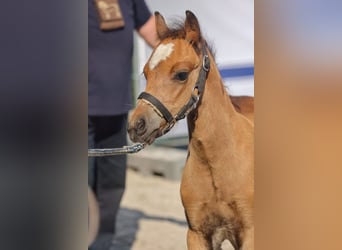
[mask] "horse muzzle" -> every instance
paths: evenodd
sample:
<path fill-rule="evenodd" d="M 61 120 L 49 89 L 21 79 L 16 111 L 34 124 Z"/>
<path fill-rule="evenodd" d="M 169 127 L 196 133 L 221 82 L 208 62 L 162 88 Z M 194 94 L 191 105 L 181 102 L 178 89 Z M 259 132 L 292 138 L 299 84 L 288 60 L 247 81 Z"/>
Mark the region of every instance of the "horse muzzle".
<path fill-rule="evenodd" d="M 130 139 L 134 142 L 138 142 L 143 143 L 152 144 L 156 138 L 162 135 L 162 128 L 164 119 L 157 115 L 152 108 L 144 103 L 139 103 L 137 107 L 133 110 L 129 117 L 128 122 L 128 129 L 127 129 Z"/>

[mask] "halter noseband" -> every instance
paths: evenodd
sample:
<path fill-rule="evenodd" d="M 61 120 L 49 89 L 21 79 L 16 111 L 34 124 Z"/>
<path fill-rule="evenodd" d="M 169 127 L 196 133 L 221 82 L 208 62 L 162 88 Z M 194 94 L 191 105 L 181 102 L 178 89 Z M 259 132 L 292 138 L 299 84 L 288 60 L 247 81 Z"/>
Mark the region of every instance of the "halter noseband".
<path fill-rule="evenodd" d="M 202 67 L 199 73 L 199 75 L 195 85 L 192 91 L 191 96 L 188 102 L 182 107 L 178 113 L 174 117 L 171 113 L 157 98 L 146 92 L 142 92 L 138 97 L 140 99 L 151 105 L 154 111 L 161 117 L 165 119 L 167 123 L 167 127 L 163 130 L 162 134 L 169 132 L 176 122 L 180 120 L 185 118 L 190 112 L 196 108 L 204 89 L 208 73 L 210 69 L 210 62 L 209 57 L 207 53 L 206 45 L 203 43 L 202 50 L 202 57 L 203 55 L 202 63 Z"/>

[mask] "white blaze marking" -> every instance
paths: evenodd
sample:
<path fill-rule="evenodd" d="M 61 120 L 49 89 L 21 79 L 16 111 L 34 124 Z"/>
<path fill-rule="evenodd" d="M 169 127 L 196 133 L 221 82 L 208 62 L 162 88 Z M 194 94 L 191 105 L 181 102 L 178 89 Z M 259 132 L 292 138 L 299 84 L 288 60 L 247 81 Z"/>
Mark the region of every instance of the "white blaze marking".
<path fill-rule="evenodd" d="M 157 47 L 152 56 L 150 60 L 149 65 L 150 70 L 153 70 L 159 63 L 167 58 L 173 51 L 174 44 L 173 43 L 169 43 L 167 44 L 161 44 Z"/>

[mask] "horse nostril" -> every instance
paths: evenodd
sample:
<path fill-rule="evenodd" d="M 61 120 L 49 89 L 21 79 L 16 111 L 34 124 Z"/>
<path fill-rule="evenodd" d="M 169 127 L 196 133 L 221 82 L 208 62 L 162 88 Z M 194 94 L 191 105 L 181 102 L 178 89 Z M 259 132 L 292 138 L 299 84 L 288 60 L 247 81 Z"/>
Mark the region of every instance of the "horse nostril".
<path fill-rule="evenodd" d="M 146 129 L 146 123 L 144 118 L 139 119 L 136 123 L 136 130 L 138 135 L 143 135 L 141 134 L 145 133 Z"/>

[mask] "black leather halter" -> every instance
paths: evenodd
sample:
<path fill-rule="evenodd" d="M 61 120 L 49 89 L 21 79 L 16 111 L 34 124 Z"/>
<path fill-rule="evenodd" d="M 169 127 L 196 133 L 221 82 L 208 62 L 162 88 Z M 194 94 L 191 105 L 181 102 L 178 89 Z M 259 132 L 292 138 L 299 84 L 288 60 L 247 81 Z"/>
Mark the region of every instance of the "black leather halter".
<path fill-rule="evenodd" d="M 205 84 L 210 68 L 210 62 L 209 57 L 207 53 L 207 49 L 205 44 L 203 44 L 202 49 L 202 67 L 199 73 L 199 75 L 192 92 L 189 101 L 182 107 L 178 113 L 174 117 L 171 113 L 157 98 L 146 92 L 142 92 L 138 97 L 138 99 L 142 99 L 150 105 L 151 105 L 155 112 L 161 117 L 165 119 L 167 123 L 167 127 L 162 131 L 162 134 L 166 134 L 174 125 L 178 121 L 185 118 L 189 113 L 197 107 L 197 104 L 204 90 Z"/>

